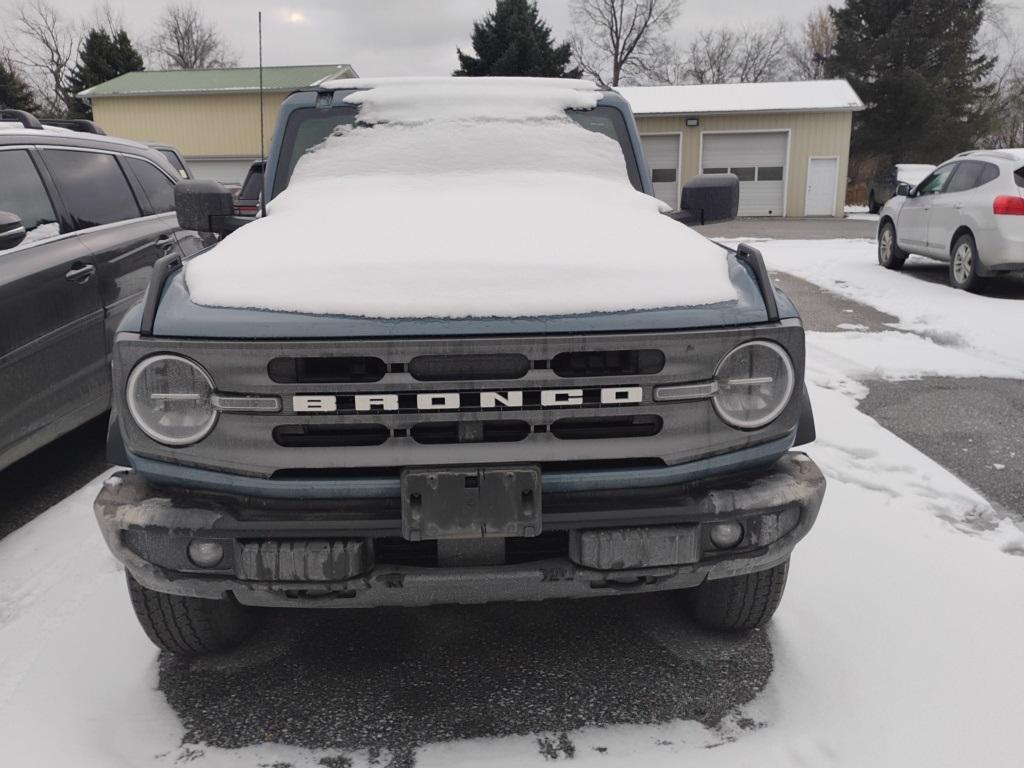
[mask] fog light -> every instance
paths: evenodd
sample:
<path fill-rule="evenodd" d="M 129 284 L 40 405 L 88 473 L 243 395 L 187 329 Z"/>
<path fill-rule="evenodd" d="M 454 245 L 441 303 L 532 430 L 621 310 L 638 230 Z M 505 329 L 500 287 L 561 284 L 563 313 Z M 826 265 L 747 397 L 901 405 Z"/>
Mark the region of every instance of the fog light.
<path fill-rule="evenodd" d="M 218 565 L 222 561 L 224 553 L 222 545 L 215 541 L 210 541 L 195 539 L 190 542 L 188 548 L 188 556 L 192 563 L 199 567 L 208 568 Z"/>
<path fill-rule="evenodd" d="M 742 540 L 744 533 L 742 525 L 736 522 L 714 524 L 711 528 L 709 533 L 710 539 L 714 546 L 720 549 L 730 549 L 738 545 Z"/>

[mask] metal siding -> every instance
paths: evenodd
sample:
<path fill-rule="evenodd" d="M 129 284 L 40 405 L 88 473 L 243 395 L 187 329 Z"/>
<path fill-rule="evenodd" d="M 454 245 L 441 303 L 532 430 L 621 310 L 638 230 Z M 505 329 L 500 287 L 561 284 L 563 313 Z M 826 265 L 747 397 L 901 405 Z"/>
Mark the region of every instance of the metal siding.
<path fill-rule="evenodd" d="M 94 118 L 109 134 L 144 142 L 173 144 L 186 158 L 247 158 L 260 156 L 259 95 L 253 93 L 175 96 L 96 97 L 93 101 Z M 268 150 L 279 107 L 287 93 L 264 93 L 264 120 L 266 144 Z"/>
<path fill-rule="evenodd" d="M 842 217 L 845 198 L 844 193 L 848 169 L 852 119 L 852 112 L 765 113 L 713 116 L 701 115 L 699 127 L 685 127 L 685 116 L 641 116 L 637 118 L 640 134 L 679 132 L 683 134 L 682 161 L 682 182 L 699 174 L 700 136 L 703 131 L 791 130 L 789 157 L 786 171 L 787 185 L 786 216 L 804 216 L 808 161 L 811 156 L 836 156 L 840 157 L 839 182 L 840 192 L 837 196 L 835 215 Z"/>

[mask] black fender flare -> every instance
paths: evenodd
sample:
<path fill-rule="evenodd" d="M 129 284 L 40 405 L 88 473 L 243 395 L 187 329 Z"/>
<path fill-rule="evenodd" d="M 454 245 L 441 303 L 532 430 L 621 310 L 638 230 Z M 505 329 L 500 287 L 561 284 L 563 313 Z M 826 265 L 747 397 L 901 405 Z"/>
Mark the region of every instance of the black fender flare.
<path fill-rule="evenodd" d="M 806 385 L 802 387 L 800 414 L 794 446 L 799 446 L 808 444 L 814 442 L 816 438 L 816 429 L 813 411 Z"/>
<path fill-rule="evenodd" d="M 118 466 L 127 467 L 131 466 L 120 427 L 118 415 L 116 408 L 112 408 L 109 417 L 106 441 L 106 458 L 109 463 Z"/>

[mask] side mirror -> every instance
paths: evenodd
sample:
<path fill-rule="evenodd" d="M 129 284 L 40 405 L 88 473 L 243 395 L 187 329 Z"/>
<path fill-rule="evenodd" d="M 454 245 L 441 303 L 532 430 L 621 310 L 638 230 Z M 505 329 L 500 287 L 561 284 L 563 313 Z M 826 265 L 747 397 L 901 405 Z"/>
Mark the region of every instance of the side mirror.
<path fill-rule="evenodd" d="M 13 213 L 4 211 L 0 211 L 0 250 L 4 250 L 12 248 L 18 245 L 25 239 L 27 232 L 20 217 Z"/>
<path fill-rule="evenodd" d="M 174 196 L 178 221 L 181 228 L 220 235 L 227 235 L 252 220 L 235 216 L 234 203 L 231 193 L 218 182 L 207 180 L 188 180 L 175 185 Z"/>
<path fill-rule="evenodd" d="M 740 187 L 739 178 L 734 174 L 706 174 L 697 176 L 684 184 L 681 196 L 680 210 L 668 215 L 676 220 L 689 225 L 698 225 L 733 220 L 738 214 Z"/>
<path fill-rule="evenodd" d="M 904 182 L 899 182 L 895 194 L 896 196 L 909 197 L 913 190 L 912 186 L 908 183 Z"/>

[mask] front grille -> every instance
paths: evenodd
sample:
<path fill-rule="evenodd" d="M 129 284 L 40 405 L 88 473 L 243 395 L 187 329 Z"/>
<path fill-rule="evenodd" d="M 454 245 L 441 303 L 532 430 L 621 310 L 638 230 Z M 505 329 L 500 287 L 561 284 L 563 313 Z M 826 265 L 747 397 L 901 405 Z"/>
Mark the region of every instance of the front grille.
<path fill-rule="evenodd" d="M 511 421 L 480 421 L 432 422 L 417 424 L 411 428 L 411 437 L 415 442 L 425 445 L 454 444 L 471 442 L 483 443 L 517 442 L 527 438 L 531 431 L 530 425 L 523 421 L 509 420 Z"/>
<path fill-rule="evenodd" d="M 278 479 L 394 477 L 405 467 L 541 465 L 547 473 L 610 467 L 671 466 L 782 438 L 795 428 L 801 405 L 797 396 L 776 422 L 755 434 L 732 429 L 718 418 L 710 400 L 658 401 L 654 393 L 660 387 L 711 381 L 721 360 L 738 344 L 758 338 L 776 342 L 790 350 L 799 378 L 803 371 L 803 331 L 795 325 L 757 325 L 703 330 L 456 337 L 223 340 L 149 338 L 119 339 L 114 372 L 122 383 L 141 358 L 166 351 L 186 355 L 207 369 L 221 392 L 237 396 L 276 397 L 282 406 L 276 413 L 222 413 L 212 433 L 184 451 L 154 443 L 129 419 L 123 423 L 129 450 L 156 460 L 185 463 L 203 469 Z"/>
<path fill-rule="evenodd" d="M 556 355 L 551 362 L 551 368 L 557 376 L 569 378 L 620 376 L 651 375 L 661 372 L 664 368 L 666 360 L 664 353 L 659 350 L 616 350 L 614 351 L 579 352 L 567 352 Z"/>
<path fill-rule="evenodd" d="M 539 536 L 526 538 L 514 537 L 504 539 L 504 563 L 510 565 L 568 556 L 568 530 L 544 531 Z M 411 542 L 397 537 L 375 538 L 374 545 L 377 564 L 382 565 L 421 567 L 438 567 L 438 543 L 434 541 Z"/>
<path fill-rule="evenodd" d="M 368 383 L 380 381 L 387 372 L 387 366 L 380 357 L 359 357 L 279 357 L 270 361 L 267 370 L 271 381 L 284 384 L 305 383 Z"/>
<path fill-rule="evenodd" d="M 662 430 L 663 420 L 657 416 L 628 416 L 622 417 L 573 418 L 559 419 L 552 424 L 551 433 L 557 438 L 564 440 L 584 440 L 652 437 Z"/>
<path fill-rule="evenodd" d="M 361 446 L 365 447 L 382 445 L 390 438 L 390 431 L 383 424 L 308 425 L 283 425 L 274 428 L 272 432 L 275 442 L 284 447 L 330 447 Z"/>
<path fill-rule="evenodd" d="M 418 356 L 409 362 L 408 371 L 413 378 L 422 381 L 436 382 L 443 381 L 472 381 L 513 379 L 520 379 L 527 374 L 531 366 L 530 362 L 524 355 L 508 354 L 483 354 L 481 355 L 442 355 Z"/>

